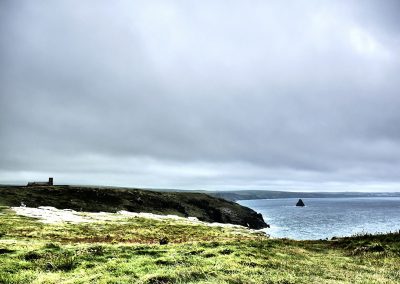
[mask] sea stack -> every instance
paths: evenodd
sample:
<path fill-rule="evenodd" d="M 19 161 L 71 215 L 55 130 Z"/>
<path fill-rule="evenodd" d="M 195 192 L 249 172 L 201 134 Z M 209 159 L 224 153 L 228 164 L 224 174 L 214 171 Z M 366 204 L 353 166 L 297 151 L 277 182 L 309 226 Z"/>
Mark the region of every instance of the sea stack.
<path fill-rule="evenodd" d="M 296 205 L 296 206 L 303 207 L 305 206 L 304 201 L 303 203 L 302 199 L 299 199 Z"/>

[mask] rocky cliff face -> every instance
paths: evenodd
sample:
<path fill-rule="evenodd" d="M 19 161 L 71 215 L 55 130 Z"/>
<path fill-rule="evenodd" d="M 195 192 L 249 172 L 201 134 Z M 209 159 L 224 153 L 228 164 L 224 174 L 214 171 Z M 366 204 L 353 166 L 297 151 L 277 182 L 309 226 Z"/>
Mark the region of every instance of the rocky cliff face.
<path fill-rule="evenodd" d="M 219 198 L 213 197 L 203 193 L 179 192 L 158 192 L 139 189 L 96 187 L 62 186 L 36 186 L 32 187 L 18 186 L 2 186 L 0 189 L 0 205 L 13 206 L 19 206 L 22 202 L 27 206 L 31 207 L 46 206 L 52 206 L 61 209 L 69 209 L 93 212 L 116 212 L 120 210 L 125 210 L 133 212 L 146 212 L 165 215 L 170 214 L 187 217 L 197 217 L 200 221 L 227 223 L 236 224 L 248 227 L 252 229 L 261 229 L 269 226 L 264 221 L 262 215 L 257 213 L 251 209 L 230 201 Z"/>

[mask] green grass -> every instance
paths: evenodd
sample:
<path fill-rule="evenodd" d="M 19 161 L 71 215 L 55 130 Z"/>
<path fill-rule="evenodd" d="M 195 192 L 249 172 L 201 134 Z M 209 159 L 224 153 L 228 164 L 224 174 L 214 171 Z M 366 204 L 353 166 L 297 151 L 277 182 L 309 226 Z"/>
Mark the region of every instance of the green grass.
<path fill-rule="evenodd" d="M 373 236 L 367 235 L 328 241 L 296 241 L 284 239 L 269 239 L 265 236 L 240 228 L 228 228 L 194 225 L 184 221 L 168 220 L 154 220 L 139 218 L 84 224 L 63 224 L 55 225 L 43 224 L 34 219 L 18 216 L 3 206 L 0 217 L 0 283 L 197 283 L 400 283 L 400 233 Z M 169 240 L 167 245 L 159 245 L 162 238 Z"/>

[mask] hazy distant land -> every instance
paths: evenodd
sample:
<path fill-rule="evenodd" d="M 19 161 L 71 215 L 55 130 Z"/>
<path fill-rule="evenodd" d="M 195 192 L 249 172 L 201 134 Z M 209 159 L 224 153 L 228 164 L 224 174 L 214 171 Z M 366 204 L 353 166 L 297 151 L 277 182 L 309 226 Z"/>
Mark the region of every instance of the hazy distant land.
<path fill-rule="evenodd" d="M 241 191 L 237 190 L 235 191 L 213 191 L 209 192 L 209 194 L 229 200 L 240 200 L 263 199 L 292 198 L 339 198 L 362 197 L 400 197 L 400 192 L 296 192 L 284 191 L 250 190 L 245 190 Z"/>
<path fill-rule="evenodd" d="M 244 200 L 266 199 L 289 198 L 340 198 L 363 197 L 400 197 L 400 192 L 303 192 L 283 191 L 261 190 L 223 190 L 219 191 L 215 190 L 193 190 L 171 189 L 161 189 L 147 188 L 145 189 L 153 191 L 170 192 L 199 192 L 222 198 L 233 201 Z"/>

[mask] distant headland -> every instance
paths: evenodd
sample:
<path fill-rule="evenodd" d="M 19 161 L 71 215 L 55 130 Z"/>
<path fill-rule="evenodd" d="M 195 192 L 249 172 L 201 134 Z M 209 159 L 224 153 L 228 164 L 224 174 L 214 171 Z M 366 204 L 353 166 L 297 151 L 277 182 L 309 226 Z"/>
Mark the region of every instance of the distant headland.
<path fill-rule="evenodd" d="M 28 207 L 51 206 L 60 209 L 72 209 L 78 211 L 101 212 L 116 212 L 122 210 L 133 212 L 144 212 L 165 215 L 173 214 L 184 217 L 196 217 L 201 221 L 210 222 L 227 223 L 241 225 L 253 229 L 262 229 L 270 226 L 263 219 L 262 215 L 249 208 L 242 206 L 237 203 L 220 198 L 214 197 L 204 193 L 188 192 L 160 192 L 134 188 L 101 187 L 91 186 L 83 186 L 53 185 L 53 178 L 49 178 L 49 182 L 29 182 L 27 186 L 0 186 L 0 197 L 2 205 L 11 206 L 20 206 L 22 202 Z"/>

